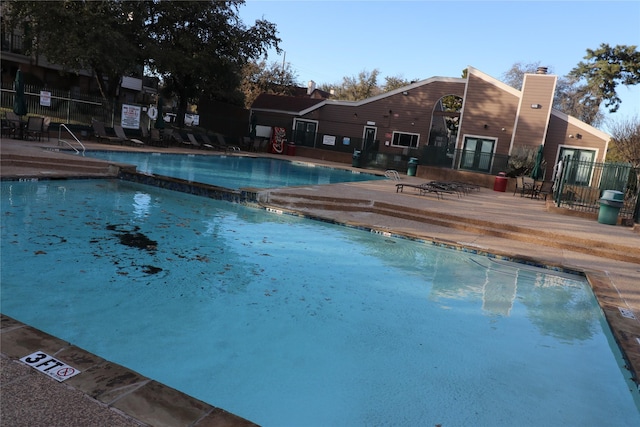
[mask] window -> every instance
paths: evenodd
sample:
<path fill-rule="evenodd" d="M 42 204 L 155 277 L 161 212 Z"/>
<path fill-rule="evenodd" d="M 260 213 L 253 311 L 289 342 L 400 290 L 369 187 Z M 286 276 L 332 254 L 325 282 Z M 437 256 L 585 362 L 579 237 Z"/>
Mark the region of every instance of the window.
<path fill-rule="evenodd" d="M 392 146 L 402 147 L 417 148 L 419 143 L 419 134 L 415 134 L 398 132 L 393 132 Z"/>
<path fill-rule="evenodd" d="M 464 143 L 464 148 L 461 156 L 460 165 L 460 169 L 465 169 L 486 172 L 490 171 L 493 158 L 493 153 L 495 144 L 495 140 L 472 137 L 466 137 Z"/>

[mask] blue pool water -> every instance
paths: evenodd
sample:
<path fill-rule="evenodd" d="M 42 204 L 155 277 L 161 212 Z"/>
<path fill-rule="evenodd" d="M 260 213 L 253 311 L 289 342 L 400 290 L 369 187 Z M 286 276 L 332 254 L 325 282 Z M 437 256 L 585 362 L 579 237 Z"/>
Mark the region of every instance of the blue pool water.
<path fill-rule="evenodd" d="M 265 188 L 350 182 L 384 179 L 384 177 L 368 173 L 324 167 L 303 162 L 241 156 L 199 155 L 118 152 L 112 151 L 88 151 L 86 156 L 136 165 L 139 172 L 157 174 L 234 189 L 245 187 Z"/>
<path fill-rule="evenodd" d="M 348 228 L 117 180 L 77 181 L 2 182 L 1 270 L 2 312 L 112 361 L 265 426 L 362 426 L 367 425 L 422 426 L 509 426 L 640 425 L 637 394 L 588 284 L 581 278 Z"/>

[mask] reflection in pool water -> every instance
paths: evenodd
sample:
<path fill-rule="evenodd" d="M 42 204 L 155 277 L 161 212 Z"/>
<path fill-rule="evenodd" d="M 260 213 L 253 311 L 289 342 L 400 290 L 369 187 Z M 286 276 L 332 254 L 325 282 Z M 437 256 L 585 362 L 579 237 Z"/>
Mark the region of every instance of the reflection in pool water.
<path fill-rule="evenodd" d="M 579 278 L 338 226 L 125 182 L 101 181 L 2 182 L 2 312 L 175 388 L 265 426 L 312 425 L 638 425 L 640 416 L 626 371 L 589 286 Z M 126 245 L 123 236 L 139 245 Z"/>
<path fill-rule="evenodd" d="M 134 164 L 139 172 L 168 176 L 233 189 L 245 187 L 264 188 L 366 181 L 384 179 L 384 177 L 368 173 L 324 167 L 308 163 L 264 158 L 255 158 L 242 156 L 194 155 L 100 151 L 87 152 L 87 156 L 123 163 Z"/>

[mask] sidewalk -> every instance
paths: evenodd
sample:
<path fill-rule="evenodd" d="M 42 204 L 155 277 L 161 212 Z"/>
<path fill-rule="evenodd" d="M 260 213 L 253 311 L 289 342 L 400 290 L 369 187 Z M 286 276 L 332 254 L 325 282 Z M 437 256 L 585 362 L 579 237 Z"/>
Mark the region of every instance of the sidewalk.
<path fill-rule="evenodd" d="M 304 215 L 399 235 L 422 239 L 461 249 L 496 254 L 520 261 L 584 273 L 591 284 L 617 340 L 624 352 L 633 372 L 640 375 L 640 261 L 640 235 L 631 228 L 599 224 L 596 220 L 576 217 L 549 211 L 544 202 L 485 189 L 459 198 L 447 194 L 442 200 L 408 191 L 397 193 L 394 180 L 277 189 L 263 192 L 264 204 L 281 209 L 293 210 Z M 252 425 L 249 422 L 163 386 L 6 317 L 2 317 L 1 341 L 2 395 L 1 408 L 3 424 L 20 425 L 176 425 L 213 426 Z M 2 177 L 36 177 L 40 179 L 65 176 L 114 176 L 115 168 L 95 166 L 95 160 L 45 150 L 58 148 L 55 142 L 29 142 L 5 139 L 1 142 Z M 94 374 L 81 381 L 57 383 L 16 360 L 38 350 L 49 351 L 70 364 L 81 359 Z M 194 153 L 189 149 L 143 148 L 87 143 L 87 148 Z M 403 183 L 422 183 L 422 179 L 402 176 Z M 330 164 L 313 159 L 296 157 L 302 162 Z M 367 201 L 354 207 L 352 201 Z M 85 162 L 96 169 L 81 167 Z M 218 154 L 206 151 L 197 151 L 202 154 Z M 116 377 L 115 385 L 107 379 Z M 342 163 L 335 167 L 350 168 Z M 104 389 L 109 382 L 111 389 Z"/>

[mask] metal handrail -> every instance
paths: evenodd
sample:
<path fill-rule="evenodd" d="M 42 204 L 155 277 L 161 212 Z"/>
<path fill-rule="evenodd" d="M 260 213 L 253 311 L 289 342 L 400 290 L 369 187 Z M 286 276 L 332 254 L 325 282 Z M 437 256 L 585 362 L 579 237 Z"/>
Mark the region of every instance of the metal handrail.
<path fill-rule="evenodd" d="M 61 145 L 61 143 L 65 143 L 66 144 L 76 152 L 76 154 L 80 154 L 85 155 L 86 148 L 85 147 L 82 143 L 65 124 L 60 124 L 59 129 L 58 141 L 58 145 Z M 66 130 L 80 146 L 82 150 L 82 153 L 68 141 L 61 138 L 62 128 L 66 129 Z"/>

